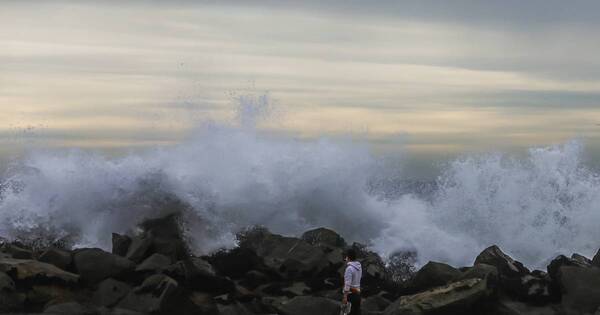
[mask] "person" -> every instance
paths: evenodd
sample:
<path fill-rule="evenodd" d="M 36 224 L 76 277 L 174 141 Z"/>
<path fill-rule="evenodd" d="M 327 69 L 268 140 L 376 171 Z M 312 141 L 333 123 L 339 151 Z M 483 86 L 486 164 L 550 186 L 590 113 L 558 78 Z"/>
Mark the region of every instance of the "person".
<path fill-rule="evenodd" d="M 356 250 L 350 247 L 345 254 L 346 268 L 344 274 L 344 278 L 343 297 L 342 304 L 346 305 L 348 302 L 351 303 L 350 311 L 349 315 L 361 315 L 361 309 L 360 311 L 361 304 L 360 285 L 362 274 L 362 268 L 360 262 L 356 261 L 357 257 Z"/>

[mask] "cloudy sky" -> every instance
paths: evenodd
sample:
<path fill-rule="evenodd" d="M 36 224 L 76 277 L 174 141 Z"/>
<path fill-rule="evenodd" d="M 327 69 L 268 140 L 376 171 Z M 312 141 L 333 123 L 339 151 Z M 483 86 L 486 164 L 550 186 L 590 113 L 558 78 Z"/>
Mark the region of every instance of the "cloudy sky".
<path fill-rule="evenodd" d="M 369 140 L 378 151 L 394 151 L 399 142 L 411 152 L 432 157 L 495 150 L 511 150 L 566 141 L 574 138 L 583 139 L 592 152 L 600 153 L 600 1 L 511 0 L 497 1 L 252 1 L 31 1 L 0 1 L 0 155 L 9 155 L 32 142 L 55 146 L 115 149 L 178 142 L 199 120 L 232 120 L 232 99 L 239 95 L 267 93 L 281 114 L 260 126 L 267 131 L 288 133 L 300 137 L 350 135 Z"/>

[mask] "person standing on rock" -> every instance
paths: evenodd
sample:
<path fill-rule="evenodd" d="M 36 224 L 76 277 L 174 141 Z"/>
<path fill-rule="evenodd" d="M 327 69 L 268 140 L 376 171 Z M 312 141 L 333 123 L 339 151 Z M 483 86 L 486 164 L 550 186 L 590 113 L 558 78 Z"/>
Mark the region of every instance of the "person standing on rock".
<path fill-rule="evenodd" d="M 356 249 L 351 248 L 346 251 L 345 257 L 346 265 L 344 276 L 343 299 L 341 303 L 345 305 L 349 302 L 351 306 L 349 315 L 361 315 L 361 304 L 360 285 L 362 274 L 362 268 L 360 262 L 356 261 Z"/>

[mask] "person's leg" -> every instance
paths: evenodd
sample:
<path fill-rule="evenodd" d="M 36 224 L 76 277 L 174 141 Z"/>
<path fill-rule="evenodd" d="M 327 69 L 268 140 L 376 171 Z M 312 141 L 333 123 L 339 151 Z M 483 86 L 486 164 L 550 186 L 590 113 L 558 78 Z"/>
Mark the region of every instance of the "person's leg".
<path fill-rule="evenodd" d="M 361 315 L 361 298 L 360 294 L 351 293 L 348 297 L 348 300 L 351 304 L 351 311 L 349 315 Z"/>

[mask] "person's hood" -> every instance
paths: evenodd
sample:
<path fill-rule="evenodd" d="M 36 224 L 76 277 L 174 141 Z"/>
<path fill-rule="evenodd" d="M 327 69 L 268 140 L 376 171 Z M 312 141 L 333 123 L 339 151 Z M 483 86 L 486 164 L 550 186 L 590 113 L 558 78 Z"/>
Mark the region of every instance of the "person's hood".
<path fill-rule="evenodd" d="M 362 271 L 362 268 L 360 262 L 356 261 L 351 261 L 346 264 L 349 266 L 350 266 L 358 271 Z"/>

